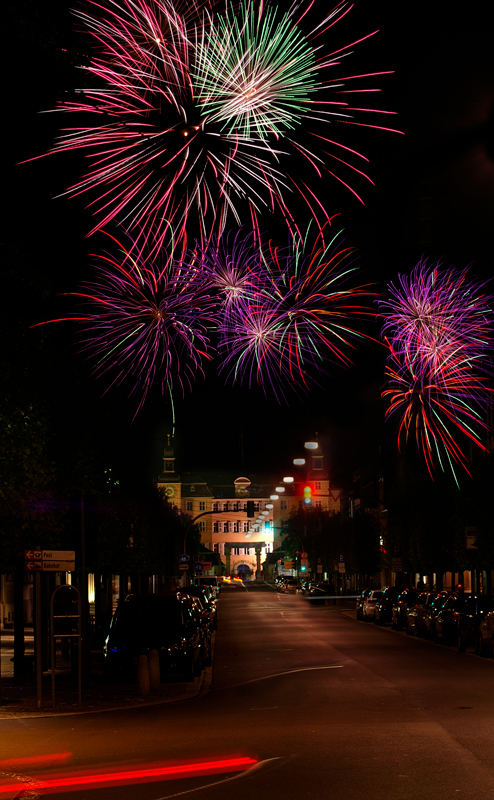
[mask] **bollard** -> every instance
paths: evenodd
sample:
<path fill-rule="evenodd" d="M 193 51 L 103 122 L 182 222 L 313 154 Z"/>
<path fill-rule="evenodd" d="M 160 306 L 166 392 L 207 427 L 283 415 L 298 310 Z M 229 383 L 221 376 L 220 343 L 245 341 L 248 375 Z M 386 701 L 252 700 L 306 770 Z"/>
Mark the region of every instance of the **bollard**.
<path fill-rule="evenodd" d="M 136 677 L 137 693 L 140 696 L 150 695 L 150 678 L 149 661 L 147 655 L 140 655 L 137 664 L 137 673 Z"/>
<path fill-rule="evenodd" d="M 150 688 L 151 692 L 159 691 L 160 687 L 160 670 L 159 655 L 157 649 L 151 649 L 149 652 L 149 666 Z"/>

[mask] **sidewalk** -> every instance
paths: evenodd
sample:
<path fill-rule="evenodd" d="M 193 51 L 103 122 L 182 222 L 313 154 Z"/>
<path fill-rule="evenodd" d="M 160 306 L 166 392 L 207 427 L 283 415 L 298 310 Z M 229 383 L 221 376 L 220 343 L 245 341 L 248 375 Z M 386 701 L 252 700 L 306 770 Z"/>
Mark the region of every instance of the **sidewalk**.
<path fill-rule="evenodd" d="M 13 673 L 2 677 L 0 692 L 0 719 L 56 716 L 70 714 L 93 713 L 175 702 L 190 699 L 208 690 L 212 679 L 212 667 L 205 668 L 200 676 L 189 682 L 183 682 L 177 679 L 162 683 L 158 691 L 145 697 L 138 697 L 135 683 L 108 684 L 104 681 L 101 660 L 96 657 L 92 664 L 90 684 L 82 687 L 82 701 L 79 709 L 77 685 L 74 687 L 71 675 L 67 673 L 55 674 L 56 706 L 52 706 L 51 681 L 51 673 L 43 673 L 42 696 L 42 707 L 38 710 L 37 703 L 36 682 L 34 678 L 20 686 L 13 686 Z M 212 643 L 214 656 L 215 633 L 213 634 Z"/>

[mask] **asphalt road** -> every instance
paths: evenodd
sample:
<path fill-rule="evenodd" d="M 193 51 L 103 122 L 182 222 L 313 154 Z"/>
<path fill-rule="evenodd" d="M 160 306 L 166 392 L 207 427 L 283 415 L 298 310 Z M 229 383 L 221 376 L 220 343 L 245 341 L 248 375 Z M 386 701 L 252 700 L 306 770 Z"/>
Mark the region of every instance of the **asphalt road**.
<path fill-rule="evenodd" d="M 1 769 L 24 778 L 29 798 L 55 795 L 62 800 L 162 800 L 176 796 L 210 800 L 287 800 L 343 798 L 347 800 L 450 800 L 494 800 L 494 659 L 484 659 L 351 619 L 335 606 L 311 606 L 301 595 L 280 595 L 268 586 L 224 590 L 219 601 L 219 622 L 211 687 L 197 698 L 176 704 L 97 714 L 2 721 Z M 201 765 L 216 763 L 216 769 L 202 771 L 195 766 L 191 777 L 180 771 L 184 765 Z M 238 759 L 250 759 L 255 766 L 232 765 Z M 63 784 L 41 788 L 39 781 Z M 172 775 L 162 775 L 172 766 Z"/>

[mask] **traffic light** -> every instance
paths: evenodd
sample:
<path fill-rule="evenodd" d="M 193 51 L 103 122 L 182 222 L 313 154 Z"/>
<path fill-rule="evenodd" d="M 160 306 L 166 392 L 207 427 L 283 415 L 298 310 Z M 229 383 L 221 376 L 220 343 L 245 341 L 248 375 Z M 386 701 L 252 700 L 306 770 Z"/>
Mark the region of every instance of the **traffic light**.
<path fill-rule="evenodd" d="M 301 566 L 300 569 L 300 571 L 306 571 L 307 569 L 307 567 L 305 566 Z"/>
<path fill-rule="evenodd" d="M 247 517 L 250 518 L 254 518 L 255 514 L 254 507 L 254 501 L 247 501 Z"/>
<path fill-rule="evenodd" d="M 312 500 L 311 498 L 312 490 L 310 486 L 305 486 L 304 489 L 304 504 L 307 505 L 311 505 Z"/>

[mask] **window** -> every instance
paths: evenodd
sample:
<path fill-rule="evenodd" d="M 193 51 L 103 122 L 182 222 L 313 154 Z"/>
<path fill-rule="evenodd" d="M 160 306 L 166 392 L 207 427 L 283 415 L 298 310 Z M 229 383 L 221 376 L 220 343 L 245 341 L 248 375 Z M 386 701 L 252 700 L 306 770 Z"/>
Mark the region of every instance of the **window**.
<path fill-rule="evenodd" d="M 317 490 L 321 490 L 321 483 L 320 481 L 316 481 L 314 485 L 316 491 Z"/>
<path fill-rule="evenodd" d="M 232 551 L 233 555 L 237 556 L 241 555 L 240 548 L 233 548 Z"/>
<path fill-rule="evenodd" d="M 273 549 L 273 544 L 268 542 L 267 541 L 265 548 L 265 552 L 267 553 L 271 553 Z"/>
<path fill-rule="evenodd" d="M 243 522 L 243 532 L 246 533 L 249 531 L 249 522 Z"/>
<path fill-rule="evenodd" d="M 199 510 L 200 512 L 204 512 L 206 509 L 206 505 L 205 501 L 199 501 Z"/>
<path fill-rule="evenodd" d="M 259 502 L 255 502 L 254 505 L 254 509 L 255 511 L 259 511 L 260 509 L 260 504 Z"/>
<path fill-rule="evenodd" d="M 228 533 L 230 532 L 230 522 L 224 522 L 223 525 L 223 532 Z"/>
<path fill-rule="evenodd" d="M 186 511 L 191 512 L 193 511 L 193 501 L 186 501 Z"/>
<path fill-rule="evenodd" d="M 322 470 L 323 468 L 323 457 L 321 456 L 314 456 L 312 457 L 313 463 L 313 470 Z"/>
<path fill-rule="evenodd" d="M 314 504 L 316 508 L 321 508 L 321 500 L 315 500 L 315 502 Z"/>
<path fill-rule="evenodd" d="M 288 501 L 286 500 L 281 500 L 280 502 L 280 506 L 281 510 L 287 510 L 288 506 Z"/>
<path fill-rule="evenodd" d="M 213 533 L 218 533 L 220 532 L 219 527 L 220 523 L 216 521 L 216 522 L 213 523 Z"/>
<path fill-rule="evenodd" d="M 223 511 L 227 511 L 230 510 L 229 507 L 229 503 L 227 502 L 225 503 L 223 503 Z"/>
<path fill-rule="evenodd" d="M 219 504 L 218 502 L 214 502 L 213 505 L 213 511 L 219 511 Z"/>
<path fill-rule="evenodd" d="M 173 472 L 173 462 L 169 461 L 166 461 L 165 464 L 165 471 L 172 472 Z"/>
<path fill-rule="evenodd" d="M 233 524 L 233 532 L 235 533 L 239 533 L 240 531 L 240 522 L 236 521 Z"/>
<path fill-rule="evenodd" d="M 202 533 L 206 532 L 206 522 L 203 520 L 202 520 L 198 522 L 199 531 Z"/>
<path fill-rule="evenodd" d="M 214 543 L 213 548 L 214 552 L 219 555 L 224 555 L 224 543 Z"/>

